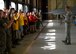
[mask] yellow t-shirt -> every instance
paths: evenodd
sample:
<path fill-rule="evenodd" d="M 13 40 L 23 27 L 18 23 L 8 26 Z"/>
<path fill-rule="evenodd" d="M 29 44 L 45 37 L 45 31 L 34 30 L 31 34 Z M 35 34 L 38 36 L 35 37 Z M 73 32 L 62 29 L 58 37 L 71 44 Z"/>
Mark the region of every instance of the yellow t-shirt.
<path fill-rule="evenodd" d="M 19 14 L 19 26 L 23 26 L 24 24 L 24 15 L 23 14 Z"/>
<path fill-rule="evenodd" d="M 14 21 L 13 26 L 14 31 L 15 30 L 19 30 L 19 26 L 18 19 L 18 15 L 16 16 L 14 16 L 15 23 Z"/>

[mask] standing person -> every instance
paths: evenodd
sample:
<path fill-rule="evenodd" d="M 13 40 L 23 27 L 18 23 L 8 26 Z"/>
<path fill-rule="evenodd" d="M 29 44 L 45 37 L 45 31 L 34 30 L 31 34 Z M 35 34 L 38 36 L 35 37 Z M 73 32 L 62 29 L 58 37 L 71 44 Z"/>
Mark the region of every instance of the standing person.
<path fill-rule="evenodd" d="M 9 10 L 7 15 L 9 19 L 9 20 L 13 19 L 13 15 L 15 11 L 15 10 L 16 9 L 13 8 L 9 9 Z M 14 39 L 15 41 L 14 36 L 13 25 L 12 25 L 10 29 L 12 31 L 10 32 L 12 36 L 11 35 L 12 41 L 12 47 L 14 48 L 15 47 L 14 44 Z"/>
<path fill-rule="evenodd" d="M 36 29 L 39 30 L 40 28 L 40 23 L 41 23 L 39 14 L 37 13 L 35 13 L 37 20 L 36 25 Z"/>
<path fill-rule="evenodd" d="M 14 17 L 13 29 L 14 34 L 14 38 L 13 42 L 14 46 L 19 44 L 18 40 L 21 38 L 19 34 L 19 26 L 18 17 L 19 19 L 18 12 L 16 11 L 15 10 L 14 15 L 13 19 Z"/>
<path fill-rule="evenodd" d="M 64 41 L 61 42 L 63 42 L 67 45 L 71 45 L 71 39 L 70 35 L 71 23 L 72 18 L 71 15 L 72 15 L 71 8 L 68 6 L 66 6 L 65 9 L 66 13 L 65 18 L 65 27 L 66 37 Z"/>
<path fill-rule="evenodd" d="M 2 18 L 2 12 L 4 11 L 0 10 L 0 54 L 3 54 L 4 50 L 5 52 L 6 46 L 6 36 L 5 29 L 3 23 L 4 25 L 4 20 Z"/>
<path fill-rule="evenodd" d="M 36 18 L 32 12 L 30 12 L 29 18 L 30 30 L 31 34 L 32 33 L 36 31 L 35 28 Z"/>
<path fill-rule="evenodd" d="M 9 32 L 10 32 L 9 28 L 10 28 L 13 22 L 13 20 L 12 18 L 9 22 L 6 15 L 6 12 L 3 12 L 1 9 L 0 12 L 0 38 L 1 36 L 0 40 L 2 40 L 3 42 L 0 41 L 0 48 L 1 46 L 3 49 L 1 50 L 5 49 L 5 48 L 2 47 L 5 46 L 6 44 L 6 48 L 5 52 L 8 52 L 8 54 L 12 53 L 11 52 L 11 36 Z"/>
<path fill-rule="evenodd" d="M 11 40 L 11 36 L 10 31 L 11 25 L 12 25 L 14 20 L 13 19 L 9 20 L 7 16 L 7 13 L 5 12 L 3 12 L 3 14 L 2 18 L 4 22 L 3 27 L 4 25 L 6 36 L 6 52 L 8 52 L 8 54 L 10 54 L 11 50 L 11 44 L 12 44 Z"/>
<path fill-rule="evenodd" d="M 24 20 L 24 16 L 22 11 L 20 9 L 19 14 L 19 21 L 18 19 L 19 23 L 19 25 L 20 29 L 19 27 L 20 30 L 21 38 L 25 37 L 24 36 L 23 32 Z"/>

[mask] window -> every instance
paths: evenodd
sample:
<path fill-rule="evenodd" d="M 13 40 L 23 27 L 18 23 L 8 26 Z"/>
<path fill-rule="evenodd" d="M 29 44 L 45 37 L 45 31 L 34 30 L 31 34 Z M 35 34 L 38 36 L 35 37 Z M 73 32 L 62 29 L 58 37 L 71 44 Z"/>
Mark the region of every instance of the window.
<path fill-rule="evenodd" d="M 28 12 L 28 7 L 29 6 L 25 5 L 25 10 L 23 11 Z"/>
<path fill-rule="evenodd" d="M 23 10 L 22 4 L 18 4 L 18 11 L 21 10 Z"/>
<path fill-rule="evenodd" d="M 16 6 L 14 2 L 11 2 L 11 8 L 17 9 L 16 8 Z"/>
<path fill-rule="evenodd" d="M 4 10 L 2 9 L 4 9 L 4 1 L 2 0 L 0 0 L 0 9 Z"/>

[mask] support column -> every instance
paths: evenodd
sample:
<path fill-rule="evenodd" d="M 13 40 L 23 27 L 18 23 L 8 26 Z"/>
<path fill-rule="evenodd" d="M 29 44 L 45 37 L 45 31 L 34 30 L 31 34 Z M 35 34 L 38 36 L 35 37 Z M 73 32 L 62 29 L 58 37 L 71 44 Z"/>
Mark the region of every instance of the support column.
<path fill-rule="evenodd" d="M 45 13 L 48 12 L 48 6 L 47 8 L 48 4 L 48 0 L 41 0 L 41 4 L 42 16 L 42 20 L 48 20 L 48 14 Z"/>
<path fill-rule="evenodd" d="M 40 3 L 39 1 L 41 0 L 37 0 L 37 8 L 39 13 L 39 9 Z"/>
<path fill-rule="evenodd" d="M 63 7 L 64 9 L 66 4 L 67 6 L 67 0 L 63 0 L 63 5 L 62 5 Z"/>
<path fill-rule="evenodd" d="M 38 6 L 37 0 L 36 1 L 36 9 Z"/>
<path fill-rule="evenodd" d="M 56 1 L 56 9 L 58 8 L 57 5 L 58 7 L 57 0 Z"/>
<path fill-rule="evenodd" d="M 7 9 L 9 9 L 11 4 L 11 0 L 4 0 L 6 10 Z"/>
<path fill-rule="evenodd" d="M 25 5 L 23 3 L 23 11 L 25 11 Z"/>
<path fill-rule="evenodd" d="M 32 3 L 33 5 L 33 1 L 31 0 L 30 0 L 29 11 L 33 11 L 33 6 Z"/>
<path fill-rule="evenodd" d="M 16 9 L 18 12 L 18 3 L 14 3 L 16 4 Z"/>
<path fill-rule="evenodd" d="M 23 11 L 25 11 L 25 4 L 22 4 L 23 8 Z M 25 3 L 25 0 L 23 0 L 21 1 Z"/>

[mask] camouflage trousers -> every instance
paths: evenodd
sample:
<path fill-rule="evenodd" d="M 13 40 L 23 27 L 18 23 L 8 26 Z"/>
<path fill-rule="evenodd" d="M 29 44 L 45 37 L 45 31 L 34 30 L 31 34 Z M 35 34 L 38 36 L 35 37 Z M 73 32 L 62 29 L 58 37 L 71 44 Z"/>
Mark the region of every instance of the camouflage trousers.
<path fill-rule="evenodd" d="M 2 27 L 0 30 L 0 54 L 1 54 L 5 51 L 6 47 L 6 33 Z"/>

